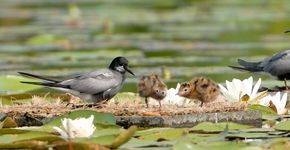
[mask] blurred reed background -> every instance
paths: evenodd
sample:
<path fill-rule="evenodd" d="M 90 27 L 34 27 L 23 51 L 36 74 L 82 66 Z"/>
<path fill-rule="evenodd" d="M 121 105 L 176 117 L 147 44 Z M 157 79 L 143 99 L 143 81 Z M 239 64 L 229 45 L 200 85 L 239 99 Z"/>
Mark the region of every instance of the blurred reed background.
<path fill-rule="evenodd" d="M 261 76 L 270 86 L 281 82 L 273 81 L 270 76 L 236 72 L 226 66 L 231 65 L 236 65 L 236 58 L 243 58 L 249 60 L 258 60 L 277 52 L 288 49 L 290 45 L 290 35 L 284 34 L 283 31 L 290 28 L 290 3 L 286 0 L 254 0 L 250 1 L 240 0 L 142 0 L 46 0 L 1 0 L 0 11 L 0 75 L 15 75 L 17 71 L 22 71 L 55 76 L 60 76 L 94 70 L 108 65 L 113 58 L 119 55 L 126 56 L 130 61 L 130 65 L 138 78 L 129 75 L 123 91 L 129 91 L 136 92 L 136 81 L 141 75 L 155 72 L 162 75 L 170 87 L 175 87 L 176 83 L 190 79 L 194 76 L 207 76 L 218 82 L 222 82 L 236 78 L 246 78 L 251 75 L 256 79 Z"/>

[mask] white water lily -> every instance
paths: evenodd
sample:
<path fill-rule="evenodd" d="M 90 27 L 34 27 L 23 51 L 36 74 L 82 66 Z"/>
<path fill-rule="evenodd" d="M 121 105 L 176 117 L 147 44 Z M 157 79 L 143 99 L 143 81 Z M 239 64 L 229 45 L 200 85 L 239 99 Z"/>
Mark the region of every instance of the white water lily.
<path fill-rule="evenodd" d="M 265 94 L 265 92 L 262 92 L 258 93 L 258 90 L 261 84 L 261 80 L 259 77 L 259 79 L 255 85 L 253 87 L 253 78 L 252 76 L 247 79 L 245 79 L 242 81 L 238 79 L 233 78 L 232 82 L 230 82 L 226 80 L 226 89 L 223 85 L 219 84 L 220 89 L 223 94 L 227 100 L 232 101 L 240 101 L 247 97 L 247 99 L 246 101 L 250 103 L 256 103 L 257 99 L 262 98 Z"/>
<path fill-rule="evenodd" d="M 167 90 L 167 94 L 165 98 L 162 100 L 162 104 L 166 104 L 173 105 L 183 106 L 190 103 L 191 101 L 191 100 L 184 97 L 178 95 L 178 92 L 180 87 L 180 83 L 178 83 L 175 89 L 173 88 L 169 88 L 171 89 Z"/>
<path fill-rule="evenodd" d="M 270 102 L 272 98 L 272 96 L 270 95 L 268 95 L 264 97 L 259 101 L 259 104 L 264 106 L 269 107 L 270 106 Z"/>
<path fill-rule="evenodd" d="M 71 138 L 84 137 L 90 137 L 94 132 L 96 128 L 93 123 L 94 117 L 92 114 L 89 118 L 79 118 L 72 120 L 73 119 L 64 118 L 62 121 L 62 127 L 63 129 L 60 128 L 55 126 L 52 128 L 54 129 L 60 134 L 62 138 L 67 139 Z"/>
<path fill-rule="evenodd" d="M 286 107 L 287 97 L 287 93 L 284 93 L 281 98 L 281 96 L 280 92 L 278 92 L 274 95 L 269 95 L 261 99 L 260 104 L 266 106 L 268 106 L 274 109 L 277 113 L 277 114 L 281 115 L 284 114 L 285 114 L 289 111 L 284 107 Z M 276 107 L 274 108 L 272 107 L 274 106 L 271 106 L 270 102 L 272 102 L 272 104 Z"/>

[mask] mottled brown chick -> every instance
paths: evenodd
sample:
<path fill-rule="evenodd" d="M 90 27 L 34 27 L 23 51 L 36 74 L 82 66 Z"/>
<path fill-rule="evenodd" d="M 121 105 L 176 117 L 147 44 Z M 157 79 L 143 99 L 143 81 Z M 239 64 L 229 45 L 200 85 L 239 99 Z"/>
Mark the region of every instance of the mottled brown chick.
<path fill-rule="evenodd" d="M 147 108 L 148 106 L 148 97 L 151 97 L 157 100 L 159 103 L 160 109 L 161 107 L 161 103 L 160 101 L 166 96 L 167 92 L 167 87 L 165 83 L 163 82 L 159 76 L 155 74 L 151 74 L 151 75 L 142 76 L 140 80 L 139 79 L 138 88 L 138 92 L 141 97 L 145 97 L 145 101 Z"/>
<path fill-rule="evenodd" d="M 182 83 L 179 89 L 178 95 L 188 98 L 193 99 L 197 99 L 201 101 L 201 108 L 204 102 L 205 103 L 213 101 L 220 95 L 220 90 L 216 83 L 213 81 L 207 78 L 203 77 L 196 77 L 191 80 L 192 81 Z"/>

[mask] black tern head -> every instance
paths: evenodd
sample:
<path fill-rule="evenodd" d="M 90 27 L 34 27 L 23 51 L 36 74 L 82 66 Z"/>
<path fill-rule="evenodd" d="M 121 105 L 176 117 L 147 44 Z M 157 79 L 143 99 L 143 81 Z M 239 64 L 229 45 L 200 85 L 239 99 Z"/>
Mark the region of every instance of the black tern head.
<path fill-rule="evenodd" d="M 124 57 L 116 57 L 111 63 L 109 67 L 110 69 L 115 70 L 122 73 L 125 73 L 126 71 L 135 76 L 135 75 L 128 67 L 128 60 Z"/>
<path fill-rule="evenodd" d="M 126 71 L 134 75 L 132 71 L 128 69 L 128 60 L 123 57 L 116 57 L 110 64 L 109 68 L 103 69 L 98 70 L 86 73 L 78 74 L 79 75 L 65 77 L 61 79 L 44 76 L 36 75 L 28 73 L 22 72 L 17 72 L 24 76 L 43 80 L 40 82 L 21 82 L 24 83 L 38 85 L 54 88 L 72 94 L 90 102 L 97 103 L 101 102 L 105 100 L 108 100 L 115 96 L 121 89 L 126 78 L 125 73 Z"/>

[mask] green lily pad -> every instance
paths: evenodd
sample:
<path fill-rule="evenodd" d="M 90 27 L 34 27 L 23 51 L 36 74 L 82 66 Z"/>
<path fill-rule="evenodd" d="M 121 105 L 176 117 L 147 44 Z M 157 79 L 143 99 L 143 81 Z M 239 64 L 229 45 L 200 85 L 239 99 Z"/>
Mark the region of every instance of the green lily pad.
<path fill-rule="evenodd" d="M 272 135 L 270 135 L 266 133 L 250 133 L 240 132 L 242 133 L 233 134 L 229 134 L 225 137 L 228 139 L 265 139 L 277 137 L 278 136 Z"/>
<path fill-rule="evenodd" d="M 125 149 L 140 148 L 155 147 L 159 149 L 163 147 L 166 148 L 168 148 L 172 146 L 175 142 L 173 141 L 163 141 L 159 142 L 155 141 L 142 140 L 135 138 L 131 138 L 131 140 L 130 140 L 126 143 L 120 146 L 121 149 Z"/>
<path fill-rule="evenodd" d="M 6 94 L 17 93 L 29 91 L 34 90 L 38 88 L 39 88 L 39 86 L 28 84 L 24 84 L 19 81 L 37 81 L 35 80 L 19 76 L 9 75 L 6 76 L 0 76 L 0 93 L 1 95 Z"/>
<path fill-rule="evenodd" d="M 187 138 L 186 140 L 184 137 L 184 139 L 177 141 L 175 145 L 173 146 L 173 150 L 193 150 L 191 149 L 198 150 L 207 150 L 211 149 L 218 150 L 225 150 L 240 149 L 246 147 L 246 144 L 242 143 L 231 142 L 227 141 L 213 142 L 208 142 L 198 143 L 193 140 Z"/>
<path fill-rule="evenodd" d="M 49 143 L 48 142 L 42 141 L 31 140 L 28 140 L 24 141 L 18 141 L 10 143 L 0 143 L 0 147 L 4 149 L 36 149 L 43 148 L 44 150 L 45 146 Z"/>
<path fill-rule="evenodd" d="M 13 129 L 1 129 L 0 132 L 1 136 L 0 137 L 0 143 L 9 143 L 19 141 L 29 140 L 38 139 L 42 139 L 46 141 L 50 140 L 54 140 L 55 138 L 60 139 L 58 136 L 50 134 L 51 133 L 36 131 L 28 131 Z"/>
<path fill-rule="evenodd" d="M 290 131 L 290 120 L 282 122 L 281 122 L 274 126 L 274 129 L 279 130 L 286 131 Z"/>
<path fill-rule="evenodd" d="M 247 108 L 247 109 L 252 110 L 257 110 L 261 112 L 263 116 L 264 115 L 272 115 L 276 116 L 278 114 L 270 108 L 262 105 L 254 104 L 253 105 L 249 105 Z"/>
<path fill-rule="evenodd" d="M 218 133 L 224 131 L 224 130 L 228 124 L 229 131 L 230 130 L 239 130 L 244 129 L 253 128 L 252 126 L 244 125 L 230 122 L 214 123 L 208 122 L 205 122 L 201 123 L 197 125 L 190 129 L 190 131 L 202 133 Z"/>
<path fill-rule="evenodd" d="M 109 148 L 107 148 L 98 144 L 92 143 L 85 143 L 69 142 L 61 142 L 55 145 L 53 145 L 53 149 L 60 150 L 66 149 L 70 149 L 70 148 L 72 149 L 81 150 L 85 149 L 83 150 L 109 150 Z"/>
<path fill-rule="evenodd" d="M 110 147 L 114 149 L 118 148 L 119 147 L 123 144 L 129 141 L 133 136 L 137 129 L 137 127 L 135 126 L 131 126 L 131 127 L 124 131 L 119 134 L 113 142 Z"/>
<path fill-rule="evenodd" d="M 113 135 L 114 134 L 110 135 L 106 135 L 97 137 L 85 138 L 76 138 L 71 140 L 78 143 L 89 143 L 87 144 L 91 143 L 103 145 L 111 145 L 113 141 L 114 141 L 117 136 L 118 135 Z"/>
<path fill-rule="evenodd" d="M 175 139 L 187 133 L 188 131 L 188 129 L 184 128 L 177 128 L 179 129 L 173 128 L 163 128 L 165 129 L 160 128 L 156 128 L 153 130 L 147 131 L 149 132 L 143 131 L 142 133 L 138 133 L 134 136 L 138 136 L 138 139 L 145 140 L 154 140 L 152 141 L 161 140 L 170 140 Z"/>

